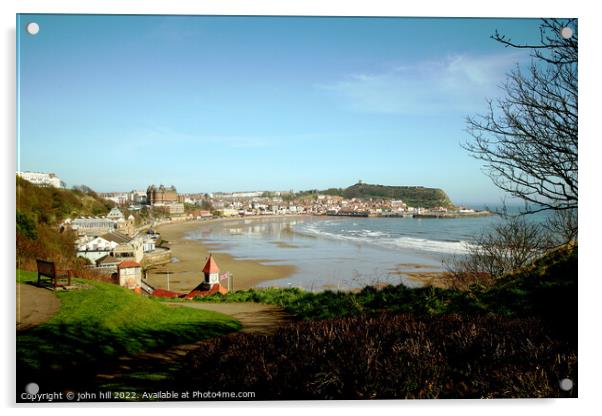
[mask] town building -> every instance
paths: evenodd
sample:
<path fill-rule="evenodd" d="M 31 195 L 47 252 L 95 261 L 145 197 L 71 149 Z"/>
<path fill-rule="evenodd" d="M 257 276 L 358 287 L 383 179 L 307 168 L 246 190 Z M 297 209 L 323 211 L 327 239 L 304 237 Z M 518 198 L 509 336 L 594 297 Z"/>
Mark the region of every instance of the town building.
<path fill-rule="evenodd" d="M 174 204 L 179 202 L 178 195 L 175 186 L 165 187 L 163 184 L 158 187 L 154 185 L 150 185 L 147 189 L 147 204 L 154 206 L 164 206 Z"/>
<path fill-rule="evenodd" d="M 225 294 L 229 291 L 227 288 L 221 285 L 220 280 L 220 270 L 213 256 L 210 254 L 203 269 L 204 279 L 200 284 L 185 296 L 186 298 L 191 299 L 195 297 L 202 297 L 218 293 Z"/>
<path fill-rule="evenodd" d="M 98 236 L 115 230 L 117 225 L 115 221 L 105 217 L 80 217 L 70 221 L 66 221 L 65 225 L 68 226 L 80 235 L 89 235 Z"/>
<path fill-rule="evenodd" d="M 219 268 L 215 260 L 211 254 L 210 254 L 205 266 L 203 269 L 204 277 L 204 281 L 207 285 L 212 286 L 215 284 L 219 284 Z"/>
<path fill-rule="evenodd" d="M 131 237 L 135 234 L 135 219 L 133 215 L 129 215 L 127 219 L 122 218 L 116 221 L 115 227 L 116 231 Z"/>
<path fill-rule="evenodd" d="M 65 183 L 58 178 L 54 173 L 30 172 L 17 172 L 17 176 L 18 176 L 34 184 L 39 186 L 43 186 L 59 188 L 65 188 Z"/>
<path fill-rule="evenodd" d="M 166 207 L 170 216 L 173 217 L 183 217 L 185 214 L 185 207 L 183 203 L 184 199 L 185 199 L 183 195 L 178 195 L 175 186 L 165 187 L 163 184 L 158 187 L 152 185 L 147 188 L 147 194 L 146 203 L 149 205 L 159 207 Z"/>
<path fill-rule="evenodd" d="M 145 253 L 150 252 L 156 249 L 156 239 L 151 237 L 151 236 L 146 235 L 148 236 L 143 237 L 143 252 Z"/>
<path fill-rule="evenodd" d="M 105 255 L 96 261 L 96 270 L 97 270 L 103 273 L 110 274 L 116 273 L 118 265 L 124 260 L 120 259 L 114 257 L 110 255 Z"/>
<path fill-rule="evenodd" d="M 213 218 L 211 217 L 213 216 L 211 212 L 207 210 L 196 210 L 191 213 L 197 220 Z"/>
<path fill-rule="evenodd" d="M 106 217 L 111 220 L 116 221 L 121 219 L 125 219 L 125 218 L 122 212 L 116 207 L 115 207 L 111 209 L 111 210 L 107 215 Z"/>
<path fill-rule="evenodd" d="M 95 237 L 87 241 L 82 241 L 77 247 L 77 256 L 88 259 L 93 265 L 98 260 L 103 257 L 111 254 L 114 249 L 119 245 L 115 242 L 106 240 L 101 237 Z"/>
<path fill-rule="evenodd" d="M 119 209 L 113 208 L 106 217 L 79 217 L 73 220 L 70 219 L 66 220 L 63 226 L 71 229 L 81 236 L 100 236 L 107 233 L 117 231 L 128 236 L 133 236 L 135 232 L 135 219 L 131 214 L 126 220 Z"/>
<path fill-rule="evenodd" d="M 116 192 L 100 193 L 99 191 L 98 196 L 99 196 L 107 200 L 109 200 L 113 202 L 118 205 L 127 205 L 129 200 L 129 194 L 126 192 Z"/>
<path fill-rule="evenodd" d="M 133 238 L 133 239 L 126 235 L 118 232 L 111 232 L 100 236 L 105 240 L 114 242 L 118 244 L 112 251 L 112 256 L 122 261 L 129 260 L 137 262 L 141 262 L 144 256 L 143 243 L 142 238 Z"/>
<path fill-rule="evenodd" d="M 167 206 L 169 214 L 173 217 L 176 216 L 183 216 L 185 213 L 185 208 L 183 203 L 174 203 Z"/>
<path fill-rule="evenodd" d="M 129 193 L 129 201 L 134 204 L 137 205 L 147 204 L 147 198 L 148 196 L 146 191 L 142 190 L 134 190 Z"/>
<path fill-rule="evenodd" d="M 218 210 L 217 211 L 217 212 L 219 216 L 228 217 L 236 216 L 240 215 L 239 210 L 230 208 L 223 208 Z"/>
<path fill-rule="evenodd" d="M 132 261 L 123 261 L 117 265 L 119 284 L 122 288 L 123 287 L 130 289 L 135 290 L 140 288 L 142 284 L 142 268 L 140 264 L 136 262 Z"/>

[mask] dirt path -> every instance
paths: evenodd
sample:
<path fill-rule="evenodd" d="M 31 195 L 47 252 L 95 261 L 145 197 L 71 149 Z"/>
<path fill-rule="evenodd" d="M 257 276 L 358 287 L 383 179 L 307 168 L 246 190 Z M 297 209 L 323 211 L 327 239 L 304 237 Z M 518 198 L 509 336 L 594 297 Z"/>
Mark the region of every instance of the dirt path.
<path fill-rule="evenodd" d="M 105 388 L 117 387 L 122 389 L 128 387 L 134 390 L 140 391 L 144 390 L 149 391 L 161 387 L 161 383 L 168 383 L 184 364 L 183 359 L 189 352 L 199 348 L 203 341 L 195 343 L 175 346 L 166 350 L 157 352 L 147 352 L 131 356 L 119 357 L 115 367 L 97 376 L 98 382 Z M 244 303 L 226 303 L 174 302 L 166 304 L 171 307 L 186 307 L 218 312 L 232 316 L 243 324 L 240 332 L 266 334 L 273 333 L 277 328 L 291 321 L 292 317 L 276 306 L 248 302 Z"/>
<path fill-rule="evenodd" d="M 217 312 L 229 315 L 241 322 L 242 326 L 241 332 L 250 333 L 259 333 L 268 334 L 272 333 L 279 327 L 286 323 L 290 322 L 292 317 L 284 312 L 279 306 L 247 302 L 237 303 L 213 303 L 195 302 L 177 303 L 168 303 L 169 306 L 176 307 L 186 307 Z"/>
<path fill-rule="evenodd" d="M 17 284 L 16 291 L 16 325 L 17 331 L 24 331 L 39 325 L 50 319 L 60 308 L 60 300 L 50 291 L 46 289 L 27 284 Z"/>

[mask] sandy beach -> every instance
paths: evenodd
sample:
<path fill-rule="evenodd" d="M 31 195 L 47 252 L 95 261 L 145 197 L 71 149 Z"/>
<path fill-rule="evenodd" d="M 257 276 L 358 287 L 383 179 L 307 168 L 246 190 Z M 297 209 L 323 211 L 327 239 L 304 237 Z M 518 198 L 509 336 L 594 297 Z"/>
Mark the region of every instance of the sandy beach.
<path fill-rule="evenodd" d="M 421 223 L 407 220 L 336 219 L 321 217 L 292 215 L 217 219 L 202 221 L 192 221 L 159 225 L 156 229 L 172 252 L 172 262 L 148 270 L 147 279 L 155 287 L 184 293 L 190 291 L 203 281 L 202 270 L 211 252 L 222 272 L 232 273 L 234 290 L 268 287 L 296 287 L 308 290 L 354 290 L 369 285 L 397 284 L 402 283 L 410 287 L 430 286 L 446 288 L 451 283 L 439 260 L 444 255 L 433 250 L 445 249 L 458 243 L 407 237 L 394 233 L 404 233 L 411 227 L 421 227 Z M 421 251 L 413 248 L 418 243 L 427 248 Z M 391 242 L 400 242 L 401 246 L 385 244 Z M 225 279 L 222 284 L 228 286 Z"/>
<path fill-rule="evenodd" d="M 431 266 L 417 263 L 399 263 L 396 268 L 391 269 L 391 273 L 394 274 L 404 276 L 421 285 L 426 286 L 431 286 L 445 289 L 450 288 L 451 284 L 449 273 L 444 271 L 433 272 L 431 271 L 425 271 L 422 269 L 429 269 Z"/>
<path fill-rule="evenodd" d="M 220 249 L 220 246 L 205 244 L 197 240 L 185 239 L 187 233 L 212 223 L 234 221 L 241 220 L 238 218 L 203 221 L 205 222 L 192 221 L 160 225 L 155 230 L 161 234 L 162 239 L 168 241 L 167 246 L 171 248 L 173 258 L 178 259 L 175 262 L 156 267 L 149 271 L 147 278 L 150 284 L 157 288 L 168 289 L 168 275 L 169 277 L 169 289 L 178 292 L 188 292 L 202 282 L 203 276 L 202 270 L 210 252 L 212 252 L 221 272 L 231 272 L 233 277 L 234 290 L 254 288 L 258 283 L 276 279 L 286 278 L 295 272 L 296 267 L 292 265 L 270 265 L 268 261 L 257 260 L 237 259 L 226 253 L 214 251 Z M 260 221 L 265 218 L 245 218 Z M 223 285 L 228 285 L 226 280 Z"/>

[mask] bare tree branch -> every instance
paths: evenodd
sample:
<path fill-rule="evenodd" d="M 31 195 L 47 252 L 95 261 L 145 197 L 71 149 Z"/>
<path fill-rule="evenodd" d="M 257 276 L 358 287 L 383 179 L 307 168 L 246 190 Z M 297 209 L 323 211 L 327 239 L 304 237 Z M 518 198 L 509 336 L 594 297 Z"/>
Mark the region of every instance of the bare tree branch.
<path fill-rule="evenodd" d="M 578 208 L 578 51 L 577 20 L 543 19 L 540 28 L 540 42 L 536 44 L 518 43 L 496 31 L 492 38 L 506 47 L 532 49 L 532 61 L 527 72 L 518 66 L 510 73 L 504 87 L 505 97 L 490 102 L 486 113 L 467 117 L 467 131 L 473 139 L 462 145 L 474 157 L 484 162 L 484 171 L 500 189 L 531 204 L 523 213 L 529 213 L 547 210 L 572 213 Z M 568 231 L 566 235 L 576 235 L 577 222 L 572 220 L 574 214 L 567 214 L 559 217 L 565 220 L 556 221 L 556 225 L 563 224 L 574 229 Z M 574 34 L 566 40 L 562 35 L 563 27 L 569 27 Z"/>
<path fill-rule="evenodd" d="M 453 281 L 461 287 L 471 283 L 478 283 L 482 280 L 499 279 L 528 265 L 545 254 L 551 245 L 548 234 L 541 225 L 535 223 L 527 222 L 524 217 L 506 217 L 504 221 L 498 224 L 492 229 L 478 236 L 470 246 L 468 255 L 451 257 L 445 260 L 444 264 L 448 272 L 454 277 Z"/>

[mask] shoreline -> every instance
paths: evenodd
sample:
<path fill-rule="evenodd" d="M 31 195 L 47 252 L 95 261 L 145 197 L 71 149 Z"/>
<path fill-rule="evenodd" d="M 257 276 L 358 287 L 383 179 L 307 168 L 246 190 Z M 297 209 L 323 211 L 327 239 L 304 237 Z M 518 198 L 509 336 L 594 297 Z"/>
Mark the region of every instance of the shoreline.
<path fill-rule="evenodd" d="M 186 239 L 186 234 L 199 228 L 213 224 L 219 224 L 244 220 L 258 221 L 279 218 L 309 217 L 305 215 L 284 215 L 280 216 L 222 218 L 200 221 L 192 220 L 158 225 L 155 230 L 161 234 L 161 239 L 168 241 L 165 245 L 171 248 L 172 256 L 178 261 L 152 267 L 149 271 L 147 279 L 151 285 L 157 288 L 168 289 L 167 281 L 169 277 L 169 290 L 180 292 L 187 292 L 193 289 L 204 280 L 202 270 L 211 251 L 220 269 L 220 273 L 225 272 L 231 272 L 233 277 L 234 290 L 239 290 L 255 288 L 258 283 L 286 278 L 295 273 L 297 267 L 293 265 L 275 265 L 260 259 L 238 259 L 227 253 L 218 251 L 221 247 L 211 244 L 206 244 L 198 240 Z M 223 285 L 227 286 L 228 282 L 224 280 Z"/>
<path fill-rule="evenodd" d="M 331 219 L 333 217 L 297 214 L 288 215 L 217 218 L 203 221 L 193 220 L 161 224 L 153 228 L 161 234 L 161 239 L 166 241 L 165 245 L 171 249 L 173 262 L 154 266 L 148 269 L 147 281 L 154 287 L 182 293 L 191 291 L 204 280 L 202 271 L 209 254 L 212 253 L 220 269 L 220 273 L 229 272 L 233 275 L 233 291 L 256 288 L 272 281 L 284 279 L 298 272 L 298 266 L 293 264 L 273 264 L 274 260 L 258 258 L 237 258 L 228 252 L 229 243 L 209 242 L 186 238 L 187 234 L 211 226 L 244 221 L 253 222 L 271 221 L 288 218 L 314 218 Z M 449 277 L 444 271 L 433 270 L 433 265 L 409 262 L 401 262 L 390 270 L 390 274 L 404 277 L 410 283 L 407 287 L 431 286 L 441 288 L 450 287 Z M 292 243 L 276 241 L 271 243 L 280 248 L 294 248 L 299 247 Z M 222 284 L 228 288 L 228 281 L 224 280 Z M 330 288 L 326 285 L 324 289 Z"/>
<path fill-rule="evenodd" d="M 402 274 L 416 283 L 421 283 L 423 287 L 432 287 L 442 289 L 450 289 L 452 284 L 449 273 L 445 272 L 406 272 Z"/>

